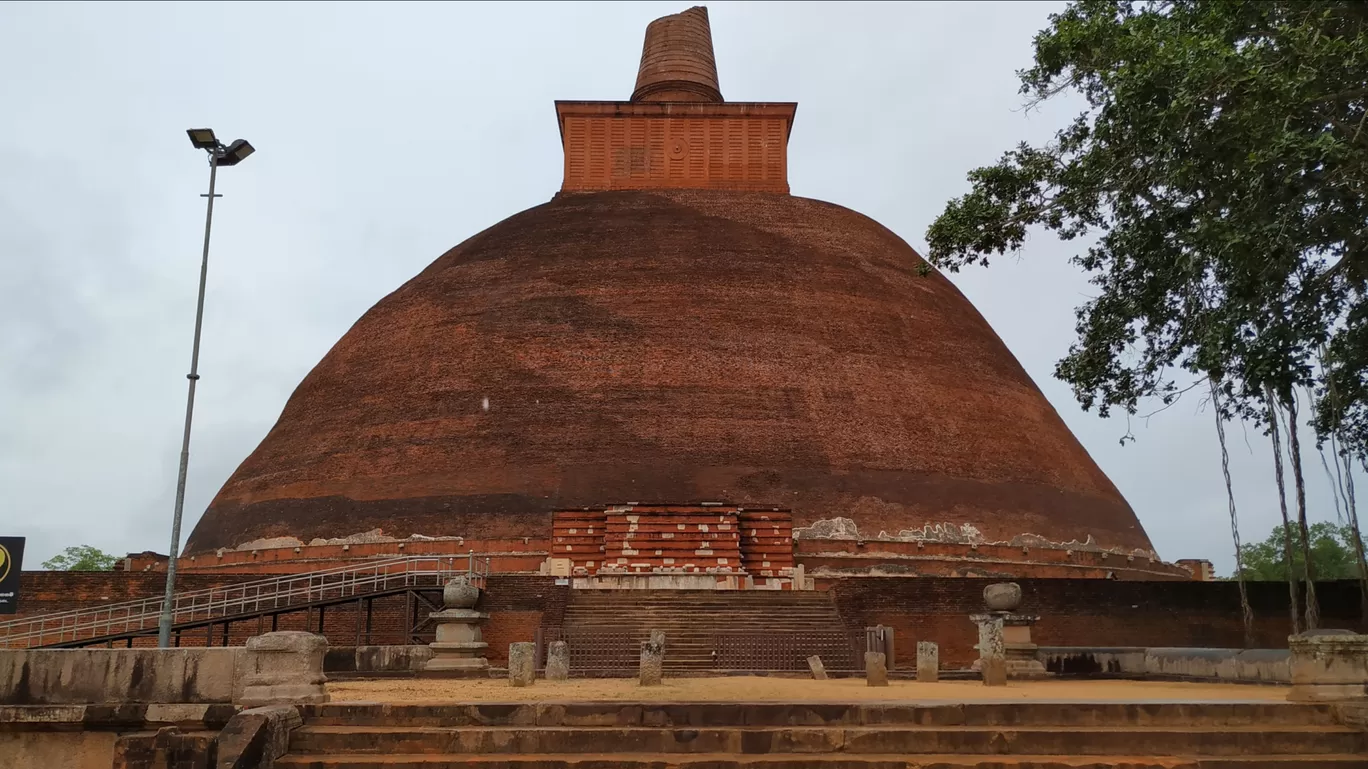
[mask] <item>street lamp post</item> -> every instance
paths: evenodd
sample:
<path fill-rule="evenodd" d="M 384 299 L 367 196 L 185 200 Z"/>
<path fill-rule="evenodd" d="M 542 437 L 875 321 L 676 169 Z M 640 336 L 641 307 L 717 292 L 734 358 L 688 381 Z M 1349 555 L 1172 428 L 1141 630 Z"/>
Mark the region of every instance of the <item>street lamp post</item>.
<path fill-rule="evenodd" d="M 205 293 L 217 167 L 235 165 L 254 152 L 252 145 L 245 140 L 239 139 L 226 146 L 217 140 L 212 129 L 189 129 L 187 133 L 194 147 L 207 151 L 210 167 L 210 175 L 196 315 L 188 389 L 182 447 L 180 459 L 164 600 L 161 609 L 158 631 L 158 645 L 162 648 L 170 647 L 177 559 L 180 541 L 180 533 L 187 477 L 192 419 L 196 385 L 199 378 L 198 366 Z"/>

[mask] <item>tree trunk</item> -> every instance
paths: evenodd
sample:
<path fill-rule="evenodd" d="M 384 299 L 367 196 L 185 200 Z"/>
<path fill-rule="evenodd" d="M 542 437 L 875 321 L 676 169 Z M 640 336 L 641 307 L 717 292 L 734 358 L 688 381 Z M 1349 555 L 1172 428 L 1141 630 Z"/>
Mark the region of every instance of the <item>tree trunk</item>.
<path fill-rule="evenodd" d="M 1352 454 L 1347 450 L 1341 451 L 1339 438 L 1342 418 L 1338 396 L 1333 377 L 1326 377 L 1331 408 L 1333 416 L 1331 435 L 1331 451 L 1335 459 L 1336 489 L 1342 492 L 1345 504 L 1345 513 L 1351 534 L 1358 570 L 1360 593 L 1360 629 L 1368 632 L 1368 563 L 1365 559 L 1365 550 L 1357 513 L 1353 477 Z M 1326 350 L 1322 346 L 1318 360 L 1321 370 L 1325 372 L 1324 359 Z"/>
<path fill-rule="evenodd" d="M 1229 466 L 1229 460 L 1224 427 L 1224 419 L 1220 403 L 1218 386 L 1214 379 L 1209 378 L 1217 431 L 1221 451 L 1222 467 L 1227 493 L 1231 528 L 1235 554 L 1236 572 L 1241 607 L 1244 632 L 1244 648 L 1254 648 L 1253 613 L 1248 598 L 1248 593 L 1245 580 L 1241 540 L 1238 525 L 1236 506 Z"/>
<path fill-rule="evenodd" d="M 1365 560 L 1365 550 L 1357 513 L 1352 473 L 1352 465 L 1350 457 L 1346 454 L 1343 458 L 1345 467 L 1344 487 L 1347 516 L 1358 566 L 1361 604 L 1360 613 L 1360 630 L 1368 630 L 1368 564 Z M 1337 463 L 1340 458 L 1337 453 Z"/>
<path fill-rule="evenodd" d="M 1287 403 L 1289 446 L 1294 479 L 1303 562 L 1303 574 L 1305 581 L 1305 626 L 1308 631 L 1320 627 L 1319 608 L 1314 586 L 1315 570 L 1311 557 L 1304 482 L 1299 441 L 1298 407 L 1294 391 Z"/>
<path fill-rule="evenodd" d="M 1284 562 L 1289 586 L 1291 629 L 1293 635 L 1300 634 L 1300 613 L 1295 565 L 1293 555 L 1293 532 L 1288 513 L 1285 491 L 1284 472 L 1277 414 L 1275 410 L 1277 402 L 1271 387 L 1266 385 L 1265 389 L 1268 420 L 1275 458 L 1275 478 L 1279 493 L 1279 499 L 1284 531 Z"/>

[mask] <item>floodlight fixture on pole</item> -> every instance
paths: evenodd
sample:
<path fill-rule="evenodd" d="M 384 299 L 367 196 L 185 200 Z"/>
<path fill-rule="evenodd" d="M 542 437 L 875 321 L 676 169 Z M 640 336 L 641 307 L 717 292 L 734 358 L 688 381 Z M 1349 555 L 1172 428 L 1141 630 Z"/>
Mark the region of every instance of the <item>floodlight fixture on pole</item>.
<path fill-rule="evenodd" d="M 206 219 L 193 341 L 186 410 L 172 526 L 171 541 L 164 598 L 159 619 L 158 646 L 167 649 L 171 643 L 171 630 L 174 618 L 174 602 L 176 571 L 187 477 L 193 409 L 198 373 L 198 365 L 207 275 L 207 270 L 217 170 L 219 166 L 234 166 L 254 152 L 252 145 L 245 140 L 238 139 L 226 146 L 217 139 L 212 128 L 188 129 L 187 133 L 193 147 L 207 151 L 210 167 L 209 190 L 207 196 Z"/>

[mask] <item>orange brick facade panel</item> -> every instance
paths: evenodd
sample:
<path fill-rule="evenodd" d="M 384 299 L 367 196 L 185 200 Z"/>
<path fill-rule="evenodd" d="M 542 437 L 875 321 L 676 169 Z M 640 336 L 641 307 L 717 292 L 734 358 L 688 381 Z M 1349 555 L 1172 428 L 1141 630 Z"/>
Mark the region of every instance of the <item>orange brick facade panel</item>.
<path fill-rule="evenodd" d="M 748 105 L 709 105 L 704 113 L 696 105 L 689 111 L 654 110 L 652 114 L 620 114 L 588 110 L 582 115 L 562 105 L 561 126 L 565 159 L 563 192 L 627 189 L 715 189 L 787 193 L 787 140 L 792 118 L 792 109 L 774 108 L 751 110 Z"/>

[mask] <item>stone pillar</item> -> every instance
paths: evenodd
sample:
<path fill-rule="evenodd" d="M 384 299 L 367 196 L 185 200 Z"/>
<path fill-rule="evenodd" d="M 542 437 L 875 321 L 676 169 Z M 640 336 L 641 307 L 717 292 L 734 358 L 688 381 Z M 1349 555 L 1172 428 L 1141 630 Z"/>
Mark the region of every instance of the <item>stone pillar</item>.
<path fill-rule="evenodd" d="M 658 630 L 652 630 L 648 641 L 642 643 L 640 657 L 639 685 L 644 686 L 660 685 L 663 678 L 663 659 L 665 644 L 665 634 Z"/>
<path fill-rule="evenodd" d="M 977 623 L 979 630 L 979 642 L 977 647 L 980 654 L 977 666 L 982 675 L 984 684 L 988 686 L 1005 686 L 1007 674 L 1003 635 L 1003 619 L 1000 613 L 972 615 L 971 620 Z"/>
<path fill-rule="evenodd" d="M 535 681 L 535 644 L 530 642 L 518 642 L 510 644 L 509 650 L 508 665 L 509 684 L 514 687 L 524 687 L 533 685 Z"/>
<path fill-rule="evenodd" d="M 819 655 L 814 655 L 807 658 L 807 662 L 814 680 L 827 680 L 827 676 L 823 663 Z"/>
<path fill-rule="evenodd" d="M 489 664 L 485 656 L 488 645 L 483 639 L 479 623 L 487 619 L 489 615 L 473 610 L 480 596 L 480 590 L 471 584 L 468 576 L 462 575 L 446 582 L 443 591 L 444 610 L 430 613 L 429 617 L 437 623 L 435 640 L 429 646 L 435 655 L 424 665 L 424 671 L 437 671 L 445 675 L 483 677 L 488 675 Z"/>
<path fill-rule="evenodd" d="M 569 655 L 568 644 L 564 641 L 554 641 L 549 644 L 545 672 L 546 680 L 560 681 L 569 679 Z"/>
<path fill-rule="evenodd" d="M 1287 700 L 1302 702 L 1368 700 L 1368 635 L 1356 634 L 1351 631 L 1322 629 L 1307 632 L 1289 637 L 1291 687 Z"/>
<path fill-rule="evenodd" d="M 300 631 L 279 631 L 249 638 L 246 645 L 244 688 L 239 703 L 250 708 L 275 704 L 317 704 L 329 702 L 329 696 L 325 687 L 327 679 L 323 672 L 323 662 L 328 642 L 322 636 Z"/>
<path fill-rule="evenodd" d="M 924 683 L 937 682 L 939 670 L 938 645 L 934 642 L 921 641 L 917 643 L 916 674 L 917 680 Z"/>
<path fill-rule="evenodd" d="M 865 652 L 865 665 L 867 686 L 888 686 L 886 662 L 885 654 L 881 652 Z"/>
<path fill-rule="evenodd" d="M 1037 657 L 1038 646 L 1031 640 L 1031 626 L 1039 620 L 1038 616 L 1014 613 L 1021 603 L 1022 591 L 1018 583 L 994 583 L 984 589 L 984 599 L 989 612 L 970 618 L 980 624 L 979 617 L 996 616 L 1002 620 L 1003 658 L 1007 677 L 1013 679 L 1034 679 L 1045 678 L 1050 675 Z M 975 661 L 971 669 L 981 671 L 982 661 Z"/>

